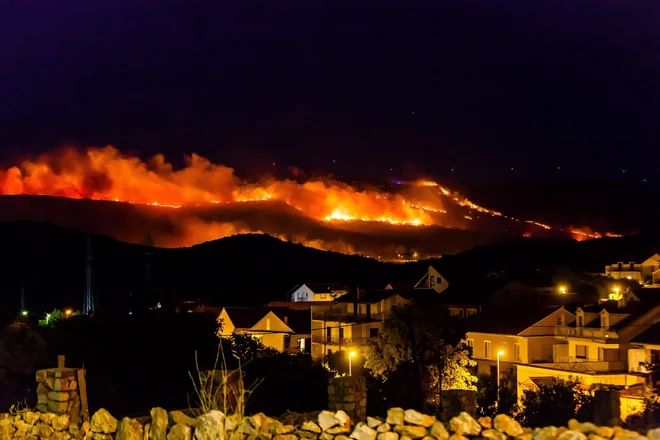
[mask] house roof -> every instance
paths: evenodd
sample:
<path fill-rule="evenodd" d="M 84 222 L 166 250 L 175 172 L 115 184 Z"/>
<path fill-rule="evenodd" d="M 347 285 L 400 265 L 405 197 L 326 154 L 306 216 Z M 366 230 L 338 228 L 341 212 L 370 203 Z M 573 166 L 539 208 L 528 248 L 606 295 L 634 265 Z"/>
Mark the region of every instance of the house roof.
<path fill-rule="evenodd" d="M 289 327 L 293 330 L 295 334 L 311 334 L 311 308 L 306 310 L 296 310 L 283 307 L 275 307 L 270 310 Z"/>
<path fill-rule="evenodd" d="M 224 308 L 235 328 L 240 329 L 248 329 L 253 327 L 271 311 L 268 307 L 226 307 Z"/>
<path fill-rule="evenodd" d="M 660 321 L 631 340 L 632 343 L 649 344 L 655 344 L 660 345 Z"/>
<path fill-rule="evenodd" d="M 537 323 L 559 309 L 558 307 L 546 308 L 527 308 L 497 307 L 486 309 L 474 317 L 467 325 L 467 330 L 474 332 L 496 334 L 516 335 Z"/>
<path fill-rule="evenodd" d="M 404 289 L 400 290 L 394 289 L 361 289 L 359 300 L 357 297 L 357 289 L 353 289 L 348 293 L 338 298 L 336 301 L 342 303 L 352 303 L 357 301 L 359 303 L 373 304 L 397 295 L 405 299 L 422 298 L 428 297 L 437 298 L 443 296 L 432 289 Z"/>
<path fill-rule="evenodd" d="M 344 291 L 349 290 L 349 286 L 339 283 L 303 283 L 316 294 L 331 293 L 338 291 Z"/>

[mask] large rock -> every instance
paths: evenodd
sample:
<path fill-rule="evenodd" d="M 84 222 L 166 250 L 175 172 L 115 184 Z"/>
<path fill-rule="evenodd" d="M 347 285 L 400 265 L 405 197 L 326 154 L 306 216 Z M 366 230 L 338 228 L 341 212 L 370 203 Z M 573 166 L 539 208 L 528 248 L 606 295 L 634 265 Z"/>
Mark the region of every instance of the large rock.
<path fill-rule="evenodd" d="M 325 410 L 318 414 L 318 424 L 323 431 L 325 431 L 339 424 L 339 421 L 335 418 L 335 414 L 330 411 Z"/>
<path fill-rule="evenodd" d="M 51 422 L 51 425 L 55 431 L 61 431 L 66 430 L 69 426 L 70 422 L 70 418 L 68 415 L 64 414 L 53 418 Z"/>
<path fill-rule="evenodd" d="M 482 431 L 481 436 L 488 439 L 493 440 L 507 440 L 507 435 L 500 431 L 495 429 L 486 429 Z"/>
<path fill-rule="evenodd" d="M 386 422 L 391 425 L 403 425 L 404 421 L 405 413 L 403 409 L 398 407 L 396 408 L 390 408 L 387 413 Z"/>
<path fill-rule="evenodd" d="M 224 423 L 225 417 L 222 412 L 215 410 L 198 417 L 198 423 L 194 434 L 195 440 L 225 440 L 225 436 Z"/>
<path fill-rule="evenodd" d="M 599 436 L 607 439 L 611 438 L 614 434 L 614 429 L 610 427 L 606 426 L 600 426 L 595 430 L 595 434 Z"/>
<path fill-rule="evenodd" d="M 53 428 L 50 426 L 44 423 L 38 423 L 38 424 L 34 426 L 31 432 L 31 434 L 38 437 L 45 438 L 50 437 L 54 432 Z"/>
<path fill-rule="evenodd" d="M 248 436 L 256 437 L 258 434 L 257 430 L 254 428 L 249 418 L 244 418 L 238 426 L 236 432 L 247 435 Z"/>
<path fill-rule="evenodd" d="M 369 426 L 371 428 L 376 428 L 380 425 L 383 424 L 382 420 L 380 420 L 376 418 L 371 417 L 367 417 L 367 426 Z"/>
<path fill-rule="evenodd" d="M 660 440 L 660 428 L 656 428 L 654 429 L 650 429 L 647 433 L 647 438 L 651 440 Z"/>
<path fill-rule="evenodd" d="M 281 435 L 277 435 L 272 439 L 275 440 L 297 440 L 299 439 L 295 436 L 297 435 L 289 434 L 279 434 Z"/>
<path fill-rule="evenodd" d="M 0 440 L 12 440 L 15 429 L 14 426 L 14 422 L 10 419 L 4 419 L 0 421 Z"/>
<path fill-rule="evenodd" d="M 55 431 L 53 435 L 49 438 L 52 440 L 70 440 L 72 436 L 71 435 L 68 431 Z"/>
<path fill-rule="evenodd" d="M 118 423 L 116 433 L 115 440 L 143 440 L 143 429 L 141 424 L 137 420 L 125 417 Z"/>
<path fill-rule="evenodd" d="M 491 418 L 489 417 L 480 417 L 478 420 L 479 424 L 485 429 L 492 429 L 493 427 L 493 423 Z"/>
<path fill-rule="evenodd" d="M 26 423 L 33 425 L 40 419 L 40 414 L 38 413 L 28 411 L 24 414 L 23 415 L 23 421 L 24 419 Z"/>
<path fill-rule="evenodd" d="M 304 421 L 300 429 L 304 431 L 308 431 L 314 433 L 319 434 L 323 431 L 322 430 L 319 425 L 312 421 Z"/>
<path fill-rule="evenodd" d="M 557 440 L 587 440 L 587 436 L 581 432 L 579 431 L 569 430 L 567 430 L 563 432 L 557 437 Z"/>
<path fill-rule="evenodd" d="M 388 423 L 384 423 L 380 425 L 379 424 L 376 428 L 376 431 L 379 433 L 383 433 L 391 431 L 391 427 Z"/>
<path fill-rule="evenodd" d="M 151 417 L 151 424 L 149 432 L 149 440 L 166 440 L 167 433 L 167 429 L 169 424 L 168 412 L 161 408 L 157 407 L 151 409 L 150 413 Z"/>
<path fill-rule="evenodd" d="M 117 421 L 108 411 L 104 409 L 100 409 L 92 416 L 90 428 L 92 432 L 97 433 L 101 433 L 108 434 L 115 433 L 117 429 Z"/>
<path fill-rule="evenodd" d="M 319 440 L 334 440 L 335 436 L 332 435 L 326 432 L 324 432 L 319 436 Z"/>
<path fill-rule="evenodd" d="M 399 435 L 397 433 L 389 431 L 390 432 L 385 432 L 378 434 L 377 439 L 378 440 L 397 440 L 399 439 Z"/>
<path fill-rule="evenodd" d="M 170 430 L 167 436 L 167 440 L 191 440 L 191 427 L 187 425 L 181 424 L 175 424 Z"/>
<path fill-rule="evenodd" d="M 518 422 L 507 415 L 503 414 L 499 414 L 494 418 L 493 423 L 496 430 L 500 432 L 505 433 L 510 436 L 515 437 L 521 435 L 523 432 L 522 428 Z"/>
<path fill-rule="evenodd" d="M 409 424 L 427 427 L 427 428 L 431 426 L 436 420 L 435 418 L 421 413 L 411 409 L 409 409 L 404 412 L 404 422 Z"/>
<path fill-rule="evenodd" d="M 481 431 L 481 426 L 469 413 L 465 412 L 461 412 L 459 416 L 453 417 L 450 421 L 450 427 L 452 431 L 456 434 L 461 435 L 478 435 Z"/>
<path fill-rule="evenodd" d="M 355 427 L 352 433 L 351 432 L 350 438 L 357 440 L 376 440 L 377 434 L 376 430 L 363 423 L 359 422 Z"/>
<path fill-rule="evenodd" d="M 52 420 L 56 417 L 56 414 L 50 413 L 42 413 L 39 418 L 41 422 L 47 425 L 51 425 L 52 424 Z"/>
<path fill-rule="evenodd" d="M 171 425 L 181 424 L 187 426 L 194 428 L 198 423 L 197 419 L 192 418 L 181 411 L 173 411 L 169 413 L 169 417 Z"/>
<path fill-rule="evenodd" d="M 14 438 L 26 438 L 33 427 L 33 423 L 29 424 L 27 423 L 23 420 L 18 420 L 14 422 L 14 427 L 16 428 L 16 432 L 15 433 Z"/>
<path fill-rule="evenodd" d="M 402 437 L 408 437 L 412 439 L 417 439 L 425 437 L 427 433 L 427 429 L 425 427 L 421 426 L 396 425 L 393 429 Z"/>
<path fill-rule="evenodd" d="M 267 423 L 270 418 L 263 413 L 259 413 L 250 417 L 249 420 L 250 423 L 258 432 L 264 424 Z"/>
<path fill-rule="evenodd" d="M 442 422 L 436 422 L 431 426 L 430 431 L 431 436 L 437 440 L 446 440 L 449 438 L 449 434 L 444 425 Z"/>
<path fill-rule="evenodd" d="M 535 430 L 533 434 L 533 440 L 554 440 L 558 435 L 558 431 L 556 427 L 550 426 L 551 427 L 546 427 Z"/>
<path fill-rule="evenodd" d="M 345 411 L 341 410 L 340 410 L 336 412 L 334 416 L 337 421 L 339 425 L 346 427 L 350 427 L 351 421 L 350 417 L 348 415 Z"/>

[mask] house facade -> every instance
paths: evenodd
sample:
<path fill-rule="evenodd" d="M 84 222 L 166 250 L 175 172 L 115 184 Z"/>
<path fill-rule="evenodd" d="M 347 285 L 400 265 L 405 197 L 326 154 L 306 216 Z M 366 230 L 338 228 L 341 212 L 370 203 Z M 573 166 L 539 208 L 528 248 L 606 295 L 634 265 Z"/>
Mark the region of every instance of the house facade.
<path fill-rule="evenodd" d="M 293 302 L 332 301 L 347 293 L 348 293 L 349 287 L 348 286 L 336 283 L 306 283 L 295 286 L 292 290 L 287 293 L 288 300 Z"/>
<path fill-rule="evenodd" d="M 372 338 L 376 337 L 382 329 L 383 322 L 390 317 L 394 307 L 402 306 L 423 295 L 441 295 L 444 299 L 449 291 L 449 283 L 435 268 L 429 266 L 426 273 L 416 282 L 387 284 L 384 289 L 357 289 L 328 302 L 317 302 L 312 305 L 312 355 L 316 360 L 338 351 L 357 349 L 365 345 Z M 458 302 L 446 303 L 450 315 L 465 318 L 477 313 L 479 307 Z"/>
<path fill-rule="evenodd" d="M 605 267 L 605 275 L 614 279 L 626 279 L 636 281 L 642 284 L 660 285 L 660 254 L 657 253 L 652 256 L 641 263 L 629 262 L 618 262 Z"/>
<path fill-rule="evenodd" d="M 290 309 L 283 307 L 272 308 L 268 307 L 224 307 L 220 313 L 217 321 L 222 324 L 218 336 L 223 337 L 228 337 L 234 334 L 247 335 L 260 341 L 265 346 L 283 352 L 292 354 L 300 352 L 310 352 L 311 348 L 311 311 Z"/>
<path fill-rule="evenodd" d="M 473 346 L 473 357 L 478 363 L 480 372 L 496 374 L 497 353 L 501 351 L 500 360 L 500 374 L 512 374 L 517 385 L 517 394 L 520 400 L 527 389 L 537 389 L 554 378 L 565 379 L 579 379 L 584 387 L 599 384 L 615 385 L 627 387 L 640 387 L 648 380 L 649 372 L 645 367 L 647 359 L 660 358 L 654 351 L 655 343 L 660 347 L 660 329 L 657 336 L 650 335 L 644 340 L 636 338 L 653 327 L 660 318 L 660 307 L 638 302 L 627 305 L 609 302 L 598 306 L 578 307 L 572 312 L 562 308 L 551 310 L 542 309 L 519 312 L 520 324 L 506 324 L 511 316 L 502 316 L 500 327 L 487 323 L 480 324 L 485 328 L 491 325 L 491 333 L 483 330 L 467 332 L 468 345 Z M 644 400 L 633 393 L 623 394 L 620 412 L 624 418 L 640 410 Z M 545 312 L 545 317 L 528 326 L 528 322 L 536 319 Z M 484 319 L 490 315 L 485 313 Z"/>

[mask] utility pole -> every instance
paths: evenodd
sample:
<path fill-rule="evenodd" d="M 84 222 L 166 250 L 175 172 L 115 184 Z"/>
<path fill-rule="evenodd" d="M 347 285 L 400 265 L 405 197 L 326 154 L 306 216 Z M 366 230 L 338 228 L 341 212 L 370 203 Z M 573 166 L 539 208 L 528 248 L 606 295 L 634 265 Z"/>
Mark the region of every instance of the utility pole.
<path fill-rule="evenodd" d="M 86 285 L 84 298 L 83 305 L 83 314 L 90 316 L 95 313 L 95 307 L 92 283 L 92 264 L 91 237 L 87 235 L 86 260 Z"/>

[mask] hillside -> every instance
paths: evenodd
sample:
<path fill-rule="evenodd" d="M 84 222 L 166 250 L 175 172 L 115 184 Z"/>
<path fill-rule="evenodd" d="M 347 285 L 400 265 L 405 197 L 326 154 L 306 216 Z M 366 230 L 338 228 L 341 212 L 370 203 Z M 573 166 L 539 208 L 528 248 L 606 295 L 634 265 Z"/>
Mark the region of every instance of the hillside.
<path fill-rule="evenodd" d="M 275 300 L 284 300 L 286 292 L 301 282 L 343 282 L 354 286 L 381 287 L 389 282 L 415 281 L 421 277 L 428 262 L 404 264 L 383 263 L 367 258 L 317 250 L 290 243 L 265 235 L 238 235 L 186 248 L 172 249 L 153 249 L 152 292 L 168 304 L 184 298 L 208 297 L 214 305 L 259 304 Z M 21 286 L 25 286 L 28 307 L 37 310 L 68 306 L 80 308 L 85 284 L 85 261 L 86 235 L 81 232 L 42 223 L 0 223 L 0 266 L 0 292 L 3 308 L 18 309 Z M 654 246 L 642 236 L 576 242 L 571 240 L 521 240 L 514 243 L 482 246 L 460 254 L 430 262 L 454 284 L 471 283 L 492 270 L 503 270 L 513 275 L 545 267 L 567 266 L 575 270 L 598 271 L 608 262 L 639 260 L 653 253 Z M 145 252 L 150 248 L 92 235 L 94 292 L 97 296 L 100 310 L 128 310 L 136 299 L 145 295 Z"/>

